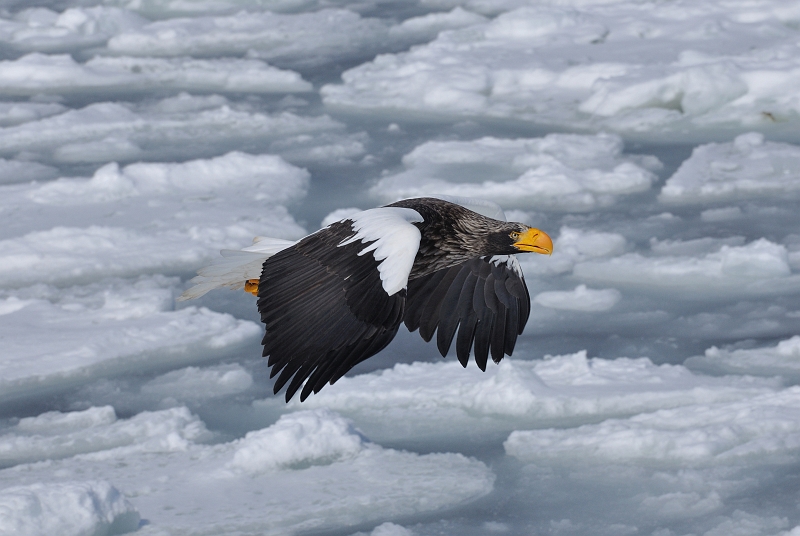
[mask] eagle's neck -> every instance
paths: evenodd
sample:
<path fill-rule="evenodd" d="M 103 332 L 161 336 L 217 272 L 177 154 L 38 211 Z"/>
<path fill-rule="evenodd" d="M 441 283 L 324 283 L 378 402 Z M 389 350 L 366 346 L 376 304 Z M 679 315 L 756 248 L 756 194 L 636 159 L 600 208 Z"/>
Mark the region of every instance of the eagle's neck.
<path fill-rule="evenodd" d="M 421 233 L 421 242 L 409 278 L 415 279 L 443 269 L 457 265 L 474 258 L 492 254 L 487 239 L 489 232 L 500 222 L 483 216 L 461 206 L 433 198 L 421 198 L 400 201 L 389 206 L 410 208 L 418 212 L 423 218 L 423 222 L 415 222 Z"/>

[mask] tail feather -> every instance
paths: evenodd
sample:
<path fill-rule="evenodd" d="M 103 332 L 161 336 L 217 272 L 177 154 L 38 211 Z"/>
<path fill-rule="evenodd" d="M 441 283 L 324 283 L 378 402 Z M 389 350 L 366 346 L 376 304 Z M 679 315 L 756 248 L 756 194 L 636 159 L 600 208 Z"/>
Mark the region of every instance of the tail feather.
<path fill-rule="evenodd" d="M 220 252 L 221 256 L 213 261 L 211 265 L 201 268 L 196 277 L 190 281 L 195 285 L 187 290 L 176 300 L 183 301 L 200 297 L 212 290 L 218 288 L 243 289 L 247 279 L 260 279 L 263 264 L 267 259 L 282 250 L 294 244 L 296 242 L 266 237 L 256 237 L 253 245 L 241 250 L 224 250 Z"/>

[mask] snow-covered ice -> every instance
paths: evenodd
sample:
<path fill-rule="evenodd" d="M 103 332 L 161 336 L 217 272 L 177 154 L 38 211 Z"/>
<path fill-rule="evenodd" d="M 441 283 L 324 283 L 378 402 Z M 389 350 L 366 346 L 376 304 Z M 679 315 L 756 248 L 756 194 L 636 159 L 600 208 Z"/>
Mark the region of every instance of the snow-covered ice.
<path fill-rule="evenodd" d="M 260 337 L 258 328 L 254 323 L 193 306 L 173 312 L 173 293 L 170 286 L 176 282 L 161 278 L 141 280 L 132 284 L 119 281 L 108 283 L 90 293 L 91 287 L 64 291 L 48 288 L 33 288 L 27 292 L 32 296 L 41 296 L 22 299 L 12 295 L 0 302 L 3 323 L 0 327 L 0 337 L 3 341 L 3 359 L 0 363 L 0 400 L 34 396 L 82 383 L 97 377 L 130 373 L 153 367 L 162 368 L 217 359 Z M 45 340 L 40 336 L 43 332 L 49 334 Z"/>
<path fill-rule="evenodd" d="M 733 142 L 703 145 L 694 149 L 693 153 L 667 181 L 660 194 L 662 202 L 688 204 L 729 202 L 739 200 L 773 196 L 780 197 L 795 195 L 800 188 L 800 146 L 766 141 L 762 134 L 753 132 L 737 136 Z"/>
<path fill-rule="evenodd" d="M 502 2 L 490 7 L 488 2 L 475 2 L 498 15 L 493 19 L 439 35 L 435 40 L 406 52 L 383 55 L 343 73 L 343 84 L 329 84 L 321 90 L 326 102 L 333 106 L 394 116 L 404 113 L 438 117 L 487 117 L 523 121 L 547 127 L 612 130 L 629 137 L 672 140 L 701 139 L 717 129 L 750 127 L 785 133 L 798 114 L 796 21 L 800 18 L 799 10 L 774 2 L 670 2 L 614 2 Z"/>
<path fill-rule="evenodd" d="M 456 195 L 492 200 L 508 208 L 529 208 L 551 210 L 584 211 L 612 205 L 618 197 L 648 190 L 657 177 L 647 168 L 660 169 L 661 163 L 653 157 L 636 158 L 622 157 L 623 142 L 618 136 L 601 134 L 593 136 L 551 134 L 543 138 L 514 140 L 491 138 L 483 138 L 473 141 L 429 142 L 418 147 L 402 158 L 406 171 L 382 179 L 370 189 L 374 196 L 386 202 L 435 194 Z"/>
<path fill-rule="evenodd" d="M 103 90 L 124 92 L 147 91 L 164 88 L 208 92 L 288 93 L 310 91 L 313 87 L 296 73 L 272 67 L 259 60 L 247 59 L 221 61 L 186 58 L 165 59 L 161 58 L 108 57 L 96 57 L 82 64 L 78 63 L 69 55 L 48 55 L 33 53 L 12 61 L 0 62 L 0 93 L 7 95 L 35 95 L 45 93 L 65 95 Z"/>
<path fill-rule="evenodd" d="M 728 374 L 744 374 L 764 376 L 779 376 L 794 381 L 800 376 L 800 335 L 780 341 L 776 346 L 726 350 L 715 346 L 706 350 L 704 355 L 691 357 L 685 362 L 694 369 L 715 373 Z"/>
<path fill-rule="evenodd" d="M 225 443 L 205 444 L 203 436 L 179 437 L 169 426 L 157 426 L 163 415 L 143 413 L 137 417 L 162 444 L 158 447 L 118 447 L 46 463 L 19 465 L 0 474 L 0 481 L 25 482 L 6 493 L 19 494 L 41 480 L 69 489 L 77 474 L 86 480 L 105 474 L 131 498 L 120 515 L 139 515 L 148 521 L 141 533 L 164 533 L 217 534 L 224 532 L 284 534 L 323 528 L 342 528 L 388 517 L 406 517 L 454 506 L 483 497 L 492 490 L 494 475 L 485 464 L 458 454 L 419 454 L 383 448 L 364 437 L 346 420 L 329 410 L 288 413 L 272 426 L 248 433 L 245 437 Z M 53 526 L 53 517 L 68 515 L 69 503 L 55 504 L 42 520 Z M 30 524 L 42 521 L 14 515 L 2 529 L 11 528 L 20 517 Z M 131 422 L 119 422 L 122 432 L 136 426 Z M 173 410 L 174 415 L 192 416 L 185 410 Z M 109 500 L 111 507 L 120 511 L 123 506 Z M 108 425 L 100 425 L 100 430 L 112 435 Z M 34 526 L 28 534 L 40 534 Z"/>
<path fill-rule="evenodd" d="M 800 383 L 800 7 L 782 0 L 119 0 L 10 1 L 0 7 L 0 534 L 30 536 L 321 534 L 332 536 L 409 536 L 506 534 L 696 536 L 799 536 Z M 199 269 L 221 259 L 219 250 L 247 248 L 257 236 L 292 242 L 322 226 L 395 199 L 419 195 L 479 196 L 501 204 L 508 218 L 543 229 L 555 239 L 553 255 L 519 255 L 531 298 L 531 316 L 512 357 L 482 372 L 471 361 L 466 368 L 402 326 L 393 344 L 302 403 L 273 396 L 254 297 L 240 290 L 214 290 L 193 301 L 175 302 Z"/>
<path fill-rule="evenodd" d="M 138 107 L 119 102 L 102 102 L 0 130 L 0 155 L 13 156 L 23 152 L 45 162 L 78 163 L 95 163 L 110 160 L 124 161 L 174 159 L 216 155 L 248 145 L 261 146 L 275 144 L 278 153 L 288 152 L 300 143 L 305 150 L 327 148 L 332 142 L 324 135 L 343 130 L 343 125 L 326 116 L 304 117 L 288 112 L 269 114 L 248 111 L 245 107 L 233 107 L 223 96 L 198 96 L 181 93 L 154 103 L 148 102 Z M 298 136 L 306 137 L 291 143 Z"/>

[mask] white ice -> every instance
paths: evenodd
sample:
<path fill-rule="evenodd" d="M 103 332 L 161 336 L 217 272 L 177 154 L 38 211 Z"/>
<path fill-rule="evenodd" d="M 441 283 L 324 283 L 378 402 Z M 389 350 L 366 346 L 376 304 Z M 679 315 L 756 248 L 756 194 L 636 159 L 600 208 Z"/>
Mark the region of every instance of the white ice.
<path fill-rule="evenodd" d="M 231 15 L 180 18 L 158 21 L 121 32 L 108 41 L 109 53 L 142 56 L 171 56 L 186 55 L 199 56 L 222 53 L 234 55 L 245 54 L 290 66 L 307 68 L 355 57 L 371 57 L 377 52 L 397 48 L 436 37 L 439 31 L 462 27 L 486 20 L 479 15 L 456 8 L 448 14 L 435 14 L 408 20 L 392 27 L 379 19 L 364 17 L 346 9 L 325 9 L 306 13 L 286 14 L 267 12 L 242 12 Z"/>
<path fill-rule="evenodd" d="M 136 530 L 140 523 L 140 515 L 120 491 L 105 481 L 65 481 L 57 483 L 36 483 L 25 486 L 12 486 L 0 491 L 0 510 L 3 514 L 0 523 L 0 528 L 4 533 L 22 536 L 35 536 L 43 534 L 61 534 L 65 536 L 79 536 L 87 534 L 119 534 Z"/>
<path fill-rule="evenodd" d="M 667 181 L 660 194 L 660 200 L 665 203 L 695 204 L 728 202 L 766 197 L 783 197 L 795 195 L 800 188 L 800 146 L 766 141 L 763 134 L 752 132 L 737 136 L 733 142 L 703 145 L 695 148 L 692 154 Z"/>
<path fill-rule="evenodd" d="M 100 102 L 42 119 L 0 129 L 0 155 L 12 156 L 24 152 L 45 162 L 93 163 L 111 160 L 126 161 L 145 159 L 183 159 L 205 155 L 217 155 L 239 147 L 243 142 L 256 141 L 260 144 L 274 145 L 278 153 L 288 153 L 300 161 L 319 159 L 312 151 L 329 149 L 320 156 L 329 156 L 330 149 L 340 147 L 340 141 L 324 137 L 342 129 L 343 125 L 326 116 L 304 117 L 288 112 L 269 114 L 248 111 L 247 107 L 232 106 L 224 97 L 214 95 L 199 97 L 181 93 L 173 97 L 136 106 L 119 102 Z M 298 148 L 307 153 L 312 148 L 310 157 L 298 153 Z M 355 156 L 352 149 L 345 156 Z"/>
<path fill-rule="evenodd" d="M 0 399 L 7 401 L 22 397 L 27 398 L 85 383 L 94 378 L 132 373 L 150 368 L 175 367 L 217 359 L 260 337 L 258 325 L 202 308 L 191 307 L 174 311 L 172 281 L 161 276 L 129 284 L 119 281 L 86 289 L 75 288 L 70 293 L 48 288 L 33 288 L 26 293 L 30 298 L 7 297 L 0 302 L 1 323 L 0 336 L 4 342 L 3 359 L 0 363 Z"/>
<path fill-rule="evenodd" d="M 9 17 L 0 17 L 0 41 L 16 49 L 24 51 L 57 52 L 73 51 L 84 48 L 104 45 L 109 38 L 121 32 L 134 29 L 146 24 L 148 20 L 127 10 L 111 7 L 96 6 L 87 8 L 79 7 L 69 8 L 60 13 L 43 7 L 24 9 Z"/>
<path fill-rule="evenodd" d="M 601 134 L 594 136 L 551 134 L 542 138 L 509 140 L 493 138 L 483 138 L 473 141 L 429 142 L 418 147 L 402 158 L 406 171 L 380 179 L 371 189 L 372 195 L 384 202 L 390 202 L 405 198 L 439 194 L 489 199 L 507 208 L 527 207 L 548 210 L 585 211 L 612 205 L 619 197 L 649 190 L 656 177 L 649 169 L 659 169 L 660 163 L 654 157 L 634 158 L 622 157 L 623 142 L 618 136 Z"/>
<path fill-rule="evenodd" d="M 406 437 L 439 439 L 513 430 L 521 426 L 542 426 L 557 423 L 577 424 L 617 416 L 685 406 L 692 408 L 699 404 L 743 399 L 774 392 L 775 383 L 735 377 L 716 379 L 695 375 L 682 366 L 654 365 L 648 358 L 607 360 L 587 357 L 586 350 L 574 354 L 549 357 L 542 361 L 523 361 L 506 359 L 497 366 L 490 364 L 484 374 L 472 362 L 465 370 L 458 362 L 399 364 L 390 369 L 366 375 L 341 379 L 335 386 L 325 389 L 302 404 L 291 402 L 290 407 L 328 407 L 357 420 L 369 436 L 382 440 L 402 441 Z M 278 402 L 267 400 L 254 402 L 263 412 Z"/>
<path fill-rule="evenodd" d="M 668 249 L 668 253 L 659 255 L 657 246 L 648 257 L 640 253 L 630 253 L 607 259 L 588 260 L 575 264 L 573 274 L 582 281 L 616 285 L 646 292 L 659 293 L 669 292 L 675 297 L 686 300 L 709 299 L 725 299 L 745 297 L 774 296 L 800 289 L 800 276 L 790 267 L 787 248 L 781 244 L 777 244 L 762 238 L 743 245 L 712 244 L 709 251 L 681 251 L 685 245 L 679 243 Z"/>
<path fill-rule="evenodd" d="M 304 231 L 287 213 L 285 205 L 304 197 L 308 182 L 308 173 L 272 155 L 255 155 L 233 152 L 216 158 L 176 163 L 136 163 L 120 168 L 115 162 L 102 167 L 90 178 L 62 178 L 46 183 L 5 186 L 0 206 L 0 219 L 3 223 L 0 281 L 16 286 L 40 282 L 54 283 L 90 280 L 105 275 L 130 275 L 157 270 L 177 272 L 191 269 L 203 260 L 212 260 L 220 249 L 245 247 L 258 233 L 287 238 L 299 238 Z M 209 229 L 209 218 L 224 225 Z M 96 225 L 99 214 L 106 214 L 101 225 Z M 36 229 L 19 235 L 20 229 Z M 55 221 L 60 224 L 51 228 L 47 223 Z M 20 213 L 32 218 L 26 222 Z"/>
<path fill-rule="evenodd" d="M 529 122 L 537 125 L 616 131 L 628 137 L 674 140 L 700 139 L 715 129 L 748 127 L 787 133 L 786 122 L 797 118 L 799 102 L 796 32 L 791 25 L 800 19 L 798 8 L 779 3 L 697 2 L 684 1 L 675 3 L 585 2 L 552 3 L 506 2 L 491 5 L 485 2 L 462 2 L 468 6 L 500 15 L 489 21 L 439 35 L 436 40 L 406 52 L 382 55 L 343 74 L 343 84 L 329 84 L 321 90 L 326 103 L 332 106 L 397 117 L 399 112 L 438 117 L 487 117 Z"/>
<path fill-rule="evenodd" d="M 578 285 L 573 291 L 550 291 L 542 292 L 533 297 L 533 302 L 542 306 L 557 309 L 592 312 L 597 312 L 609 310 L 617 304 L 621 299 L 621 295 L 619 291 L 615 289 L 590 289 L 583 285 Z"/>
<path fill-rule="evenodd" d="M 0 533 L 28 536 L 287 534 L 406 536 L 513 534 L 691 536 L 800 536 L 797 502 L 800 382 L 800 127 L 800 6 L 783 0 L 78 0 L 10 1 L 0 7 Z M 531 316 L 510 357 L 482 372 L 471 361 L 466 369 L 401 326 L 393 344 L 302 403 L 273 395 L 255 297 L 241 291 L 242 279 L 261 272 L 260 256 L 243 264 L 227 250 L 274 251 L 329 223 L 405 196 L 484 197 L 504 207 L 507 217 L 544 230 L 555 239 L 553 256 L 518 255 L 531 296 Z M 200 268 L 209 276 L 239 262 L 230 289 L 216 289 L 193 301 L 176 302 Z M 382 241 L 378 257 L 403 251 L 402 240 Z"/>
<path fill-rule="evenodd" d="M 727 374 L 745 374 L 765 376 L 778 376 L 794 380 L 800 376 L 800 335 L 781 341 L 775 346 L 741 349 L 721 349 L 715 346 L 706 350 L 704 355 L 691 357 L 685 363 L 692 368 L 708 372 Z"/>
<path fill-rule="evenodd" d="M 289 413 L 272 426 L 251 432 L 243 438 L 223 443 L 203 444 L 204 435 L 180 438 L 172 428 L 157 425 L 164 412 L 139 414 L 141 424 L 148 424 L 154 440 L 161 439 L 160 447 L 119 447 L 73 457 L 42 464 L 19 465 L 0 474 L 0 482 L 21 482 L 24 487 L 45 479 L 52 486 L 67 486 L 78 474 L 83 479 L 94 479 L 103 474 L 130 498 L 124 505 L 148 521 L 140 531 L 144 534 L 180 533 L 207 534 L 236 531 L 264 534 L 285 534 L 324 528 L 339 528 L 389 517 L 409 516 L 451 507 L 485 496 L 493 487 L 494 476 L 485 464 L 458 454 L 418 454 L 383 448 L 364 437 L 346 420 L 329 410 Z M 70 504 L 62 504 L 42 513 L 43 520 L 17 514 L 10 518 L 3 530 L 20 518 L 29 523 L 54 523 L 53 517 L 66 515 Z M 98 425 L 102 431 L 111 434 L 110 426 L 129 430 L 135 426 L 132 420 Z M 77 429 L 87 425 L 75 417 L 68 426 Z M 171 412 L 192 418 L 185 409 Z M 65 415 L 36 417 L 67 419 Z M 68 534 L 82 534 L 77 530 Z"/>
<path fill-rule="evenodd" d="M 48 55 L 33 53 L 12 61 L 0 61 L 0 94 L 11 95 L 35 95 L 46 93 L 66 95 L 96 91 L 141 92 L 161 88 L 206 92 L 235 92 L 266 93 L 309 92 L 312 88 L 311 84 L 303 80 L 297 73 L 272 67 L 260 60 L 246 59 L 220 61 L 187 58 L 107 57 L 96 57 L 84 63 L 78 63 L 69 55 Z"/>

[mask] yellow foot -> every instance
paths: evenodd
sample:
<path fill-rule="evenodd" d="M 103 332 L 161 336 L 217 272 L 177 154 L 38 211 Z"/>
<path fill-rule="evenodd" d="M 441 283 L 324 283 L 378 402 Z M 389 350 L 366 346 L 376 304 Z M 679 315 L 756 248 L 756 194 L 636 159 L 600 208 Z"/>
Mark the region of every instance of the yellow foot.
<path fill-rule="evenodd" d="M 244 289 L 247 292 L 252 294 L 256 297 L 258 295 L 259 281 L 258 279 L 252 279 L 245 282 Z"/>

